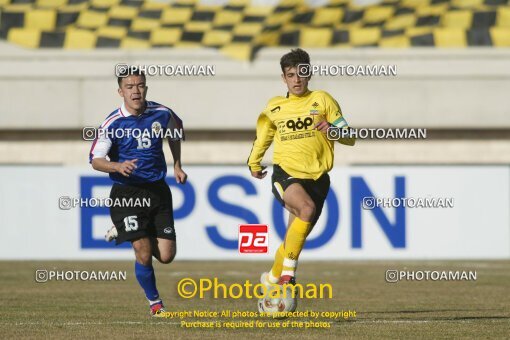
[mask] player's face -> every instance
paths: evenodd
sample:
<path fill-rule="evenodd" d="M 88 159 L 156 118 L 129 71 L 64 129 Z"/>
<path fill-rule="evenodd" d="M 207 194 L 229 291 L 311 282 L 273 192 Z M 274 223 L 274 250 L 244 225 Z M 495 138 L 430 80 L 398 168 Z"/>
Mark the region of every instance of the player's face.
<path fill-rule="evenodd" d="M 126 107 L 129 111 L 138 112 L 144 108 L 145 104 L 145 100 L 148 88 L 145 83 L 145 77 L 138 75 L 133 75 L 125 78 L 121 80 L 121 85 L 118 91 L 120 96 L 124 98 L 124 103 Z"/>
<path fill-rule="evenodd" d="M 297 73 L 297 67 L 287 67 L 282 75 L 282 79 L 286 84 L 288 88 L 289 93 L 299 96 L 302 95 L 308 91 L 308 83 L 311 77 L 299 77 Z"/>

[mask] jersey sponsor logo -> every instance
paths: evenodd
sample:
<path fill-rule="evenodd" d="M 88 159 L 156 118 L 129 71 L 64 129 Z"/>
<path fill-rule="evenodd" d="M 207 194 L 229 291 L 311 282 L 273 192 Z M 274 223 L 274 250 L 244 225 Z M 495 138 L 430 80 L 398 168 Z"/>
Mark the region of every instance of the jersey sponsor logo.
<path fill-rule="evenodd" d="M 314 137 L 316 132 L 312 130 L 313 126 L 314 119 L 309 116 L 304 116 L 292 119 L 284 120 L 277 122 L 278 131 L 279 135 L 281 141 L 284 141 L 300 139 Z"/>
<path fill-rule="evenodd" d="M 306 130 L 313 125 L 313 118 L 309 117 L 300 117 L 296 119 L 291 119 L 283 121 L 278 122 L 278 126 L 280 130 L 280 133 L 287 133 L 294 132 L 302 130 Z"/>
<path fill-rule="evenodd" d="M 305 117 L 293 118 L 295 119 L 282 120 L 277 122 L 278 131 L 280 135 L 295 134 L 299 132 L 304 132 L 307 130 L 312 130 L 309 128 L 313 127 L 313 118 L 309 116 L 303 116 Z M 310 137 L 313 136 L 313 131 L 307 131 L 310 132 L 308 136 L 308 132 L 306 137 Z"/>
<path fill-rule="evenodd" d="M 287 120 L 285 124 L 285 126 L 289 129 L 293 131 L 302 130 L 307 130 L 313 123 L 313 119 L 309 117 L 308 117 L 304 119 L 299 118 L 296 120 Z"/>

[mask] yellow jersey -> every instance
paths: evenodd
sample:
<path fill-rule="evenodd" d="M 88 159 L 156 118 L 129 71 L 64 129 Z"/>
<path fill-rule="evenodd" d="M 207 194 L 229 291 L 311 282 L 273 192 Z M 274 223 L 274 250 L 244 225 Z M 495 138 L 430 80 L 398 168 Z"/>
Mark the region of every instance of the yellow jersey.
<path fill-rule="evenodd" d="M 317 179 L 323 174 L 331 170 L 334 159 L 334 141 L 328 139 L 326 134 L 321 132 L 314 128 L 316 124 L 324 120 L 333 125 L 341 128 L 348 127 L 342 114 L 339 104 L 326 91 L 307 91 L 304 95 L 298 96 L 289 93 L 286 97 L 278 96 L 271 99 L 257 121 L 256 137 L 247 163 L 251 171 L 258 171 L 262 169 L 260 163 L 266 151 L 274 139 L 275 142 L 273 160 L 273 164 L 278 164 L 282 169 L 293 177 L 303 179 Z"/>

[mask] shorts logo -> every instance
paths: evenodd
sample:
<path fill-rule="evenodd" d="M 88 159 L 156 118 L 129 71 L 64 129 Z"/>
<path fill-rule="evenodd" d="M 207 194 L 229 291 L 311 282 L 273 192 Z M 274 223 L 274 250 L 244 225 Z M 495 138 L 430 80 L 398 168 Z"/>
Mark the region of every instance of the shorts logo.
<path fill-rule="evenodd" d="M 171 227 L 167 227 L 162 231 L 166 234 L 172 234 L 173 232 L 173 228 Z"/>
<path fill-rule="evenodd" d="M 259 224 L 245 224 L 239 226 L 239 230 L 238 245 L 239 253 L 268 253 L 268 226 Z"/>
<path fill-rule="evenodd" d="M 277 182 L 274 182 L 273 184 L 281 199 L 282 198 L 283 200 L 283 192 L 284 192 L 283 188 L 281 184 Z"/>

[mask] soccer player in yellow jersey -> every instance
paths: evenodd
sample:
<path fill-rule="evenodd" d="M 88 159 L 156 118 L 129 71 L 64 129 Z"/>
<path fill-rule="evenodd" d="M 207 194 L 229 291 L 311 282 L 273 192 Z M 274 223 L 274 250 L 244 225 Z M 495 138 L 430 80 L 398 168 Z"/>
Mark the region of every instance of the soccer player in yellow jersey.
<path fill-rule="evenodd" d="M 332 126 L 339 128 L 349 128 L 338 104 L 326 91 L 312 91 L 307 88 L 311 77 L 301 77 L 298 68 L 311 65 L 308 53 L 301 49 L 295 49 L 281 57 L 282 78 L 288 89 L 287 96 L 278 96 L 271 99 L 257 121 L 257 136 L 248 160 L 248 165 L 253 177 L 261 179 L 268 174 L 260 163 L 270 144 L 275 141 L 273 161 L 272 190 L 276 198 L 290 213 L 288 227 L 284 241 L 276 252 L 274 263 L 270 272 L 261 274 L 261 283 L 269 287 L 273 284 L 294 284 L 298 259 L 308 235 L 320 216 L 330 185 L 329 172 L 333 166 L 334 150 L 334 141 L 327 139 L 327 130 Z M 354 145 L 354 139 L 339 140 L 343 144 Z"/>

